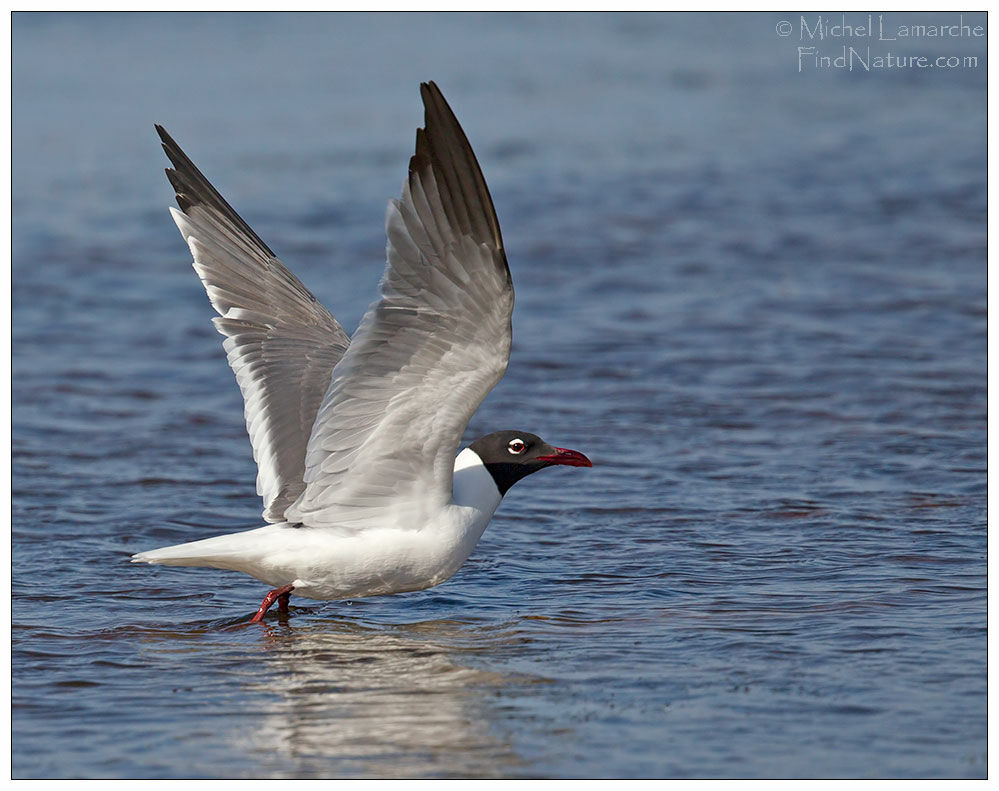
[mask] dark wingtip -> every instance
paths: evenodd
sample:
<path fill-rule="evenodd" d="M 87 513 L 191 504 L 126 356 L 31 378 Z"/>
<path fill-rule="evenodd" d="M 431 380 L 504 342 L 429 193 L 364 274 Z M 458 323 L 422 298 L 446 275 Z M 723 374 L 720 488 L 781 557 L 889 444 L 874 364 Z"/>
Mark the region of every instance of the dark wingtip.
<path fill-rule="evenodd" d="M 436 83 L 432 80 L 420 83 L 421 97 L 425 103 L 431 96 L 444 97 Z"/>
<path fill-rule="evenodd" d="M 421 98 L 425 109 L 423 130 L 418 130 L 416 152 L 410 163 L 411 171 L 429 167 L 435 171 L 438 187 L 450 194 L 450 208 L 458 227 L 471 232 L 481 241 L 491 240 L 499 251 L 503 252 L 503 241 L 493 202 L 476 156 L 455 114 L 436 83 L 432 80 L 420 83 Z M 481 211 L 468 214 L 468 209 L 477 206 Z"/>
<path fill-rule="evenodd" d="M 170 135 L 162 125 L 155 123 L 154 127 L 161 141 L 164 150 L 170 158 L 170 149 L 179 149 L 179 147 Z"/>
<path fill-rule="evenodd" d="M 176 194 L 176 200 L 181 210 L 186 213 L 192 208 L 201 205 L 210 207 L 222 215 L 238 230 L 254 243 L 268 256 L 273 257 L 274 253 L 269 248 L 228 203 L 194 164 L 163 126 L 157 123 L 153 125 L 161 140 L 163 150 L 173 166 L 164 170 Z"/>

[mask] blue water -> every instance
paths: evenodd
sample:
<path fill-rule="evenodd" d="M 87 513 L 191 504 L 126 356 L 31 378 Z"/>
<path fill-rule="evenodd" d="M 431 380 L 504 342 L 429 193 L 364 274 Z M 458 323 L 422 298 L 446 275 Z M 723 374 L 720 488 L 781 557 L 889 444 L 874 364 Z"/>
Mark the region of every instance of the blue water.
<path fill-rule="evenodd" d="M 802 41 L 798 15 L 31 15 L 13 18 L 13 776 L 20 777 L 984 777 L 986 773 L 986 81 L 984 37 Z M 467 130 L 494 195 L 517 291 L 511 369 L 474 417 L 467 436 L 518 426 L 589 454 L 595 468 L 546 470 L 513 488 L 469 562 L 444 586 L 418 593 L 348 602 L 293 601 L 291 618 L 269 617 L 260 628 L 230 628 L 253 613 L 266 587 L 234 572 L 129 565 L 130 552 L 259 525 L 260 507 L 239 396 L 186 249 L 165 209 L 172 199 L 152 123 L 163 123 L 262 237 L 349 329 L 374 297 L 384 258 L 383 206 L 399 190 L 422 113 L 417 84 L 436 79 Z M 810 45 L 832 58 L 846 45 L 907 54 L 979 59 L 958 69 L 798 67 L 797 48 Z M 959 23 L 949 14 L 886 16 L 886 26 Z"/>

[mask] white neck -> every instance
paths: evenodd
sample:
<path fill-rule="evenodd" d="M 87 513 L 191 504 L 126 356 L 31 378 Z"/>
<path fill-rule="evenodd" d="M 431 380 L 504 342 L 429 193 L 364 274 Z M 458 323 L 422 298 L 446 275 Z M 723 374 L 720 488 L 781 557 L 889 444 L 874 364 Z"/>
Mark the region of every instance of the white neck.
<path fill-rule="evenodd" d="M 478 455 L 471 448 L 466 448 L 456 457 L 454 467 L 452 502 L 457 505 L 475 508 L 491 515 L 497 508 L 502 498 L 496 483 Z"/>

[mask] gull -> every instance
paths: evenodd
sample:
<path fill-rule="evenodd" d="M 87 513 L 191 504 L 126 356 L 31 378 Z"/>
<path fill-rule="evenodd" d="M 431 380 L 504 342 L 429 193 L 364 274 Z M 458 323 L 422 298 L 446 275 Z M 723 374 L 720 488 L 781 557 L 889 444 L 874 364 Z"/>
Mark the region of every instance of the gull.
<path fill-rule="evenodd" d="M 525 476 L 552 465 L 592 467 L 583 453 L 553 446 L 525 430 L 502 430 L 480 437 L 459 453 L 462 435 L 473 413 L 507 370 L 512 336 L 513 285 L 492 200 L 471 146 L 437 85 L 420 84 L 425 113 L 400 199 L 390 201 L 386 212 L 387 260 L 378 299 L 370 306 L 352 337 L 231 207 L 161 126 L 155 126 L 172 167 L 165 169 L 180 209 L 169 209 L 193 256 L 193 265 L 218 316 L 213 319 L 244 399 L 246 423 L 258 469 L 256 488 L 264 503 L 262 527 L 134 554 L 132 562 L 242 571 L 272 587 L 249 623 L 259 623 L 275 601 L 287 613 L 290 594 L 316 600 L 347 599 L 422 590 L 449 580 L 468 558 L 508 489 Z"/>

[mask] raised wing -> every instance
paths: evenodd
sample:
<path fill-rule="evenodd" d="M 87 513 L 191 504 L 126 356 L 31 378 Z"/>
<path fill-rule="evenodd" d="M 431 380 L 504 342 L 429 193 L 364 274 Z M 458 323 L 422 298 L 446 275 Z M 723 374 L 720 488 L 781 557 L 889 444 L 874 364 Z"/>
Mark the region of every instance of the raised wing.
<path fill-rule="evenodd" d="M 306 490 L 285 515 L 292 522 L 349 530 L 384 523 L 417 527 L 450 500 L 454 461 L 463 431 L 475 410 L 506 370 L 511 342 L 512 284 L 492 201 L 473 152 L 457 120 L 434 83 L 420 85 L 425 108 L 425 128 L 417 131 L 416 148 L 400 200 L 390 202 L 387 213 L 387 267 L 381 282 L 381 299 L 372 305 L 352 339 L 351 346 L 335 370 L 310 439 L 306 461 Z"/>
<path fill-rule="evenodd" d="M 329 386 L 332 371 L 350 343 L 341 326 L 217 192 L 163 128 L 156 125 L 164 150 L 174 167 L 165 171 L 175 190 L 180 210 L 170 210 L 194 257 L 194 266 L 219 317 L 212 321 L 225 340 L 223 345 L 245 401 L 245 420 L 258 467 L 257 492 L 264 500 L 264 519 L 271 522 L 285 521 L 284 512 L 304 491 L 305 452 L 318 409 Z"/>

